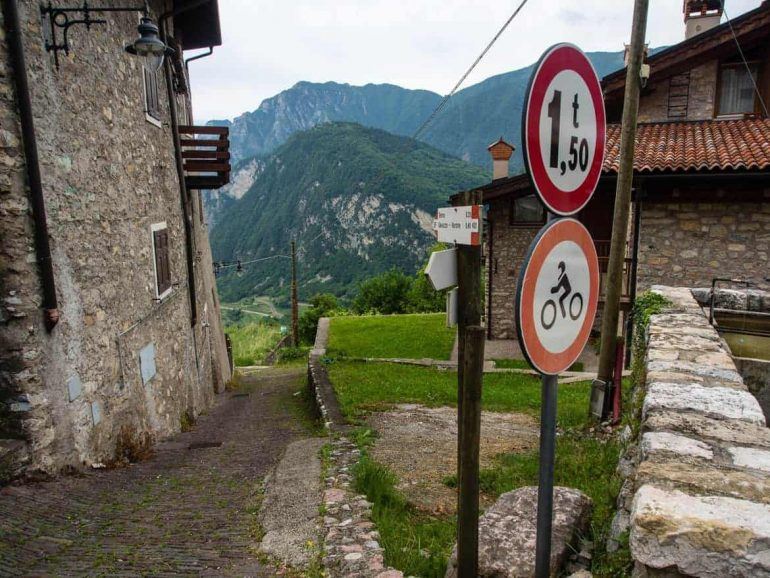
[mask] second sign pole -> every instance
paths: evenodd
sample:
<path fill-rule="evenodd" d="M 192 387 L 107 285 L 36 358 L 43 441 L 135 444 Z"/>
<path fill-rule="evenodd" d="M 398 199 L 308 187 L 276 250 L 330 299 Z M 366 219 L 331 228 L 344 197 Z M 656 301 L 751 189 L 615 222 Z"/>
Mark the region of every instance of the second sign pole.
<path fill-rule="evenodd" d="M 481 283 L 482 258 L 480 245 L 457 245 L 458 309 L 458 515 L 457 548 L 458 574 L 459 578 L 475 578 L 478 574 L 479 471 L 479 451 L 484 348 L 484 331 L 481 325 L 482 306 Z M 481 205 L 481 193 L 477 191 L 465 192 L 459 200 L 461 205 Z"/>
<path fill-rule="evenodd" d="M 536 551 L 536 578 L 548 578 L 550 574 L 550 561 L 552 528 L 556 422 L 558 375 L 542 375 L 541 402 L 540 455 L 537 518 Z"/>

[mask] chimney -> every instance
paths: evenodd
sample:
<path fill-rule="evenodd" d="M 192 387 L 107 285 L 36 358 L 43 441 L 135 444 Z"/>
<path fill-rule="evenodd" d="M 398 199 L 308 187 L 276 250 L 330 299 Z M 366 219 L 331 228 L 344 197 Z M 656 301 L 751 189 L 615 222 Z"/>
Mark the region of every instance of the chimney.
<path fill-rule="evenodd" d="M 509 177 L 509 161 L 516 148 L 504 141 L 502 138 L 488 146 L 488 150 L 492 156 L 493 162 L 493 180 Z"/>
<path fill-rule="evenodd" d="M 714 28 L 720 24 L 723 11 L 723 0 L 684 0 L 684 7 L 683 7 L 685 27 L 685 40 Z"/>

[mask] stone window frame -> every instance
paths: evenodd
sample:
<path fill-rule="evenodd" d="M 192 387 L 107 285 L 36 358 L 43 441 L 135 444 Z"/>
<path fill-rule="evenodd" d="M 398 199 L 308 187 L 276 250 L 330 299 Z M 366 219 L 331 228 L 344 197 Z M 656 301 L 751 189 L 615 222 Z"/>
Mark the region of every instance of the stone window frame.
<path fill-rule="evenodd" d="M 155 299 L 161 301 L 172 293 L 173 289 L 173 283 L 169 282 L 168 286 L 161 293 L 160 289 L 161 281 L 159 277 L 159 273 L 157 264 L 156 241 L 155 233 L 164 230 L 168 232 L 168 228 L 166 220 L 158 223 L 151 224 L 150 229 L 151 233 L 150 236 L 152 251 L 152 256 L 153 272 L 155 292 Z M 170 275 L 170 256 L 167 245 L 166 253 L 167 267 Z"/>

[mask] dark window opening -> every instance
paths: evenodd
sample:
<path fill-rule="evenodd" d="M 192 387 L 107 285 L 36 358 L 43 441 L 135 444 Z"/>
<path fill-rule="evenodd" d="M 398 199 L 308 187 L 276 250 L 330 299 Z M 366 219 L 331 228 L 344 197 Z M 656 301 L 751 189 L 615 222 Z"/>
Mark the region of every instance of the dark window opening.
<path fill-rule="evenodd" d="M 525 227 L 536 226 L 540 226 L 546 222 L 546 213 L 545 208 L 535 194 L 511 200 L 510 209 L 509 222 L 511 226 L 520 226 Z"/>

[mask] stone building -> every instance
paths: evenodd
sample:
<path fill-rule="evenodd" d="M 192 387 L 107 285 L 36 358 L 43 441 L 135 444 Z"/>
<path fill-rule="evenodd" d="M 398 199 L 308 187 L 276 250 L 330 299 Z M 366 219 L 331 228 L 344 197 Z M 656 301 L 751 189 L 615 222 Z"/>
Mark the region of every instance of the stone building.
<path fill-rule="evenodd" d="M 635 162 L 632 226 L 627 235 L 627 253 L 622 308 L 629 311 L 635 294 L 655 284 L 707 287 L 715 276 L 747 279 L 764 288 L 770 273 L 770 119 L 766 110 L 770 104 L 770 2 L 766 1 L 758 8 L 732 20 L 732 31 L 728 23 L 719 24 L 722 14 L 720 0 L 684 1 L 686 40 L 646 58 L 652 72 L 641 93 Z M 487 325 L 489 339 L 515 339 L 514 299 L 518 274 L 530 243 L 547 218 L 526 174 L 507 178 L 502 162 L 500 142 L 490 147 L 495 164 L 495 179 L 481 189 L 488 208 L 487 237 L 488 278 Z M 602 272 L 606 272 L 610 243 L 620 144 L 620 126 L 625 80 L 625 68 L 602 79 L 608 123 L 607 144 L 602 176 L 594 198 L 577 216 L 594 236 Z"/>
<path fill-rule="evenodd" d="M 0 446 L 0 479 L 25 473 L 46 474 L 129 458 L 160 437 L 175 432 L 211 405 L 231 375 L 220 315 L 209 244 L 197 189 L 221 187 L 229 177 L 226 129 L 194 127 L 184 51 L 221 45 L 217 0 L 151 0 L 144 15 L 141 2 L 107 0 L 97 3 L 57 2 L 53 9 L 34 0 L 3 0 L 0 21 Z M 152 47 L 165 50 L 143 56 Z"/>

